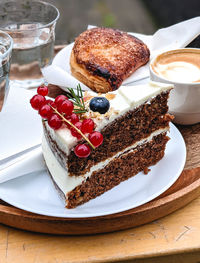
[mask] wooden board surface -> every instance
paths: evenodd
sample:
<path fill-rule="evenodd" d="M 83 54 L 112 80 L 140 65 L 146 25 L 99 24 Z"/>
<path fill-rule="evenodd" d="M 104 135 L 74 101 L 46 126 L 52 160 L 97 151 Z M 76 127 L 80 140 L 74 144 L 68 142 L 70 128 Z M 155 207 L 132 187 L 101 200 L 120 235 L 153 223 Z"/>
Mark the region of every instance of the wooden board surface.
<path fill-rule="evenodd" d="M 1 201 L 0 204 L 0 223 L 1 223 L 27 230 L 46 233 L 78 235 L 83 234 L 92 234 L 106 232 L 111 232 L 119 230 L 126 229 L 147 223 L 164 216 L 187 204 L 194 199 L 200 194 L 200 138 L 200 124 L 190 126 L 178 126 L 185 140 L 187 148 L 187 159 L 185 167 L 180 177 L 174 185 L 159 197 L 148 203 L 139 207 L 117 214 L 100 217 L 77 219 L 48 217 L 35 214 L 24 211 L 11 206 Z M 58 87 L 50 86 L 50 95 L 53 96 L 63 93 Z"/>

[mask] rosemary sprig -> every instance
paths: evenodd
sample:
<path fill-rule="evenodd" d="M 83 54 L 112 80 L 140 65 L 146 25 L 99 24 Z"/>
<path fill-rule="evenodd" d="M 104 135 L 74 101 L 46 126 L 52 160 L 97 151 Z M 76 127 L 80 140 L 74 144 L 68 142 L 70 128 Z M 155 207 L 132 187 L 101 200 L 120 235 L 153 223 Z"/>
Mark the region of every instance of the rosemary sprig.
<path fill-rule="evenodd" d="M 76 93 L 75 93 L 73 88 L 67 88 L 68 90 L 67 94 L 68 98 L 72 100 L 74 105 L 78 108 L 73 109 L 75 110 L 73 111 L 78 114 L 87 112 L 88 110 L 86 109 L 83 97 L 83 94 L 80 84 L 78 84 L 76 90 L 77 88 Z"/>
<path fill-rule="evenodd" d="M 63 121 L 67 123 L 75 129 L 88 143 L 94 150 L 95 148 L 95 147 L 90 141 L 81 131 L 82 130 L 80 130 L 73 124 L 69 121 L 58 111 L 57 110 L 57 109 L 50 105 L 50 106 L 54 111 L 55 113 L 59 115 L 62 119 Z"/>

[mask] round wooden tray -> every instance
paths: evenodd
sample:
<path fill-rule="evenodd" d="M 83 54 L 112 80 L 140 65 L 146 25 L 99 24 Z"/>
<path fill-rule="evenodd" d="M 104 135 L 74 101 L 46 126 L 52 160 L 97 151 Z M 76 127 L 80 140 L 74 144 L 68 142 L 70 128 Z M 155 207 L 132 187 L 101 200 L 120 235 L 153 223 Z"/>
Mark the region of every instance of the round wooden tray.
<path fill-rule="evenodd" d="M 90 218 L 60 218 L 43 216 L 27 212 L 9 205 L 1 201 L 0 204 L 0 222 L 7 225 L 18 228 L 31 231 L 44 233 L 77 235 L 103 233 L 126 229 L 147 223 L 164 216 L 184 206 L 197 197 L 200 193 L 200 168 L 194 168 L 194 169 L 183 171 L 183 172 L 177 182 L 166 192 L 156 199 L 142 206 L 124 212 L 106 216 Z"/>
<path fill-rule="evenodd" d="M 87 218 L 60 218 L 44 216 L 30 213 L 12 206 L 0 200 L 0 223 L 25 230 L 44 233 L 77 235 L 103 233 L 126 229 L 147 223 L 169 214 L 187 204 L 194 199 L 199 196 L 200 192 L 200 123 L 192 126 L 177 126 L 185 139 L 187 150 L 187 158 L 184 170 L 179 178 L 174 185 L 161 195 L 147 204 L 141 206 L 124 212 L 106 216 Z M 60 88 L 49 84 L 50 96 L 54 97 L 64 92 Z M 63 46 L 57 46 L 54 52 L 58 52 Z"/>

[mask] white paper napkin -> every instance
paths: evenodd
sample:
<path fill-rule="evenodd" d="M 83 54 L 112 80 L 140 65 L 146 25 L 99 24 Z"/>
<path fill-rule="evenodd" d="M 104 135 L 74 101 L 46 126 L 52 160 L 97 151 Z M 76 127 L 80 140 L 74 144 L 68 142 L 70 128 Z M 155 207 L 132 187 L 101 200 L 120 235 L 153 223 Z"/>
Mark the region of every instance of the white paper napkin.
<path fill-rule="evenodd" d="M 0 183 L 2 183 L 21 176 L 29 174 L 35 172 L 41 171 L 46 169 L 42 153 L 42 150 L 40 146 L 39 148 L 35 149 L 24 156 L 20 160 L 15 163 L 13 163 L 5 168 L 0 169 Z"/>
<path fill-rule="evenodd" d="M 194 39 L 200 34 L 200 17 L 195 17 L 195 18 L 173 25 L 169 27 L 158 30 L 154 35 L 146 35 L 129 32 L 131 34 L 141 39 L 146 43 L 150 50 L 151 54 L 151 58 L 157 54 L 167 50 L 185 47 L 189 43 Z M 59 86 L 65 90 L 67 86 L 68 87 L 76 88 L 77 84 L 81 82 L 71 75 L 69 62 L 71 50 L 74 44 L 72 43 L 59 52 L 54 59 L 52 65 L 45 68 L 42 71 L 44 77 L 49 83 L 54 84 Z M 127 85 L 136 81 L 140 80 L 149 76 L 149 65 L 147 64 L 139 69 L 123 82 L 123 85 Z M 89 88 L 82 84 L 83 90 L 88 90 Z"/>
<path fill-rule="evenodd" d="M 18 158 L 11 161 L 7 162 L 7 159 L 11 156 L 15 155 L 22 152 L 27 149 L 41 143 L 42 131 L 41 118 L 38 113 L 31 108 L 29 101 L 31 97 L 35 94 L 35 91 L 29 91 L 15 87 L 15 85 L 11 85 L 7 100 L 5 106 L 0 114 L 0 179 L 0 183 L 4 182 L 11 179 L 30 173 L 38 171 L 44 169 L 44 163 L 42 155 L 41 147 L 34 150 Z"/>
<path fill-rule="evenodd" d="M 41 143 L 42 129 L 41 118 L 37 112 L 31 108 L 30 103 L 30 99 L 35 93 L 35 92 L 17 88 L 13 84 L 10 89 L 5 106 L 0 113 L 0 161 L 8 157 L 24 150 L 40 143 Z"/>

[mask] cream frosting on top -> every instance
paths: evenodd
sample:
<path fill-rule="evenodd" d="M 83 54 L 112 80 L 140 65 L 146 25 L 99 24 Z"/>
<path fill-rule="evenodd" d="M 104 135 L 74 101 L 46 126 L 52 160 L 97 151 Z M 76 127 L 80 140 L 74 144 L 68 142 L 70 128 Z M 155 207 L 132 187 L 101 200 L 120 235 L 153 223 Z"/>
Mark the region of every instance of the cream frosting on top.
<path fill-rule="evenodd" d="M 85 92 L 84 96 L 86 101 L 86 107 L 88 107 L 88 112 L 83 116 L 86 118 L 92 118 L 96 126 L 95 130 L 100 131 L 107 125 L 115 119 L 119 117 L 128 111 L 138 107 L 144 103 L 146 103 L 153 98 L 159 94 L 167 91 L 173 88 L 173 85 L 150 81 L 149 83 L 141 85 L 129 86 L 121 86 L 118 90 L 104 94 L 98 94 L 94 92 L 90 91 Z M 61 150 L 62 150 L 68 155 L 73 147 L 77 144 L 77 139 L 71 135 L 69 129 L 63 126 L 63 127 L 57 130 L 51 129 L 46 123 L 46 128 L 47 128 L 53 140 L 55 140 Z M 93 97 L 98 97 L 96 96 L 105 97 L 109 100 L 110 104 L 110 109 L 105 114 L 101 114 L 96 112 L 91 111 L 89 108 L 89 102 Z"/>

